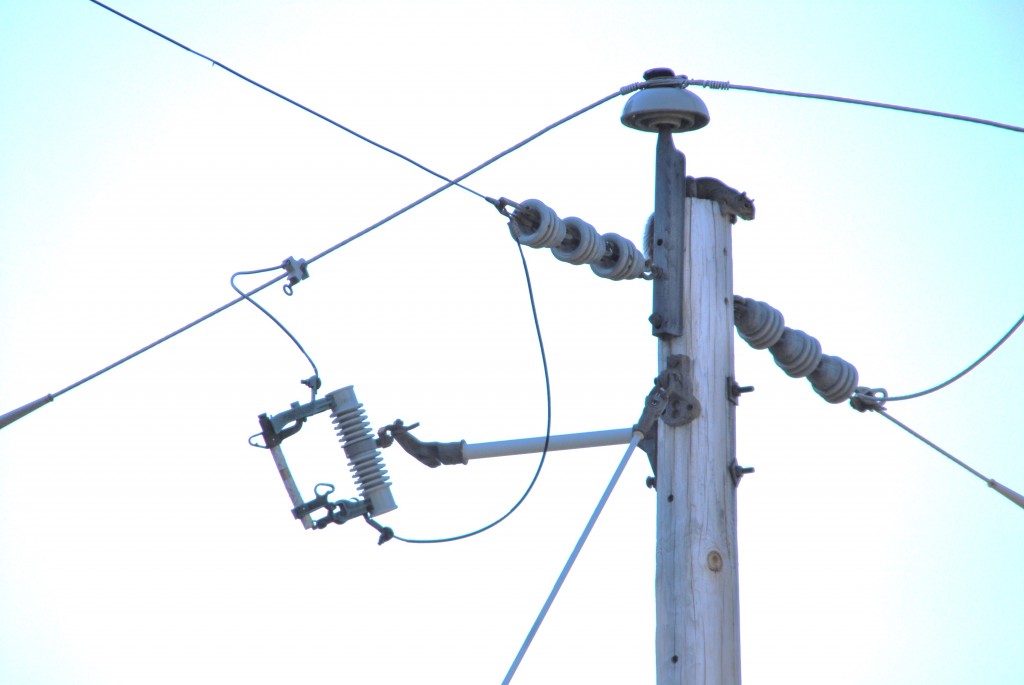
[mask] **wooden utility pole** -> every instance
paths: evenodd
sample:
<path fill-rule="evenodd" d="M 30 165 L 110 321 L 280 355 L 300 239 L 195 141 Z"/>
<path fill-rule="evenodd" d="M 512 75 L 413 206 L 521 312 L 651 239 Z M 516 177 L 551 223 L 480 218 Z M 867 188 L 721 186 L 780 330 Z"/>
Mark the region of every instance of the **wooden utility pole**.
<path fill-rule="evenodd" d="M 732 391 L 733 365 L 733 319 L 731 253 L 731 225 L 710 200 L 686 199 L 682 213 L 669 218 L 668 281 L 683 283 L 668 305 L 677 309 L 683 326 L 680 334 L 659 336 L 659 369 L 679 372 L 684 392 L 682 402 L 694 405 L 696 416 L 686 424 L 673 426 L 663 419 L 658 430 L 656 487 L 657 493 L 656 647 L 657 685 L 740 684 L 739 621 L 735 473 L 735 416 Z M 659 153 L 680 155 L 671 146 L 671 133 L 659 133 Z M 683 194 L 685 184 L 680 184 L 672 192 Z"/>
<path fill-rule="evenodd" d="M 623 124 L 642 130 L 658 131 L 655 206 L 650 249 L 655 272 L 652 328 L 659 341 L 659 380 L 668 379 L 670 404 L 659 423 L 656 452 L 657 528 L 656 613 L 656 651 L 657 685 L 739 685 L 740 667 L 736 497 L 736 482 L 742 473 L 735 466 L 735 417 L 731 224 L 712 201 L 685 197 L 685 158 L 675 147 L 671 133 L 698 129 L 710 120 L 701 100 L 675 82 L 675 87 L 655 85 L 675 78 L 670 69 L 646 72 L 649 88 L 634 96 L 624 109 Z"/>

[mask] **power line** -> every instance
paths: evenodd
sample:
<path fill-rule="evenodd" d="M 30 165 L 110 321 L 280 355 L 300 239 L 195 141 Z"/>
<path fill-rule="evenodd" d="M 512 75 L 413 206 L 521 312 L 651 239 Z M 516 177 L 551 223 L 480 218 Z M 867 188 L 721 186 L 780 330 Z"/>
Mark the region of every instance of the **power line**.
<path fill-rule="evenodd" d="M 434 539 L 411 539 L 398 536 L 392 536 L 397 540 L 408 543 L 429 544 L 455 541 L 471 537 L 495 527 L 516 511 L 530 493 L 537 481 L 546 460 L 551 435 L 552 413 L 552 407 L 551 388 L 549 370 L 537 312 L 535 299 L 527 263 L 522 247 L 517 237 L 516 241 L 522 262 L 537 339 L 539 347 L 543 370 L 546 396 L 546 424 L 544 444 L 540 459 L 532 479 L 518 501 L 502 516 L 489 524 L 471 532 L 450 537 Z"/>
<path fill-rule="evenodd" d="M 212 58 L 189 47 L 180 42 L 97 0 L 90 0 L 94 4 L 157 36 L 174 45 L 205 60 L 252 85 L 336 127 L 381 150 L 397 157 L 436 177 L 446 181 L 482 198 L 487 199 L 480 193 L 458 183 L 416 161 L 345 126 L 331 118 L 278 92 Z"/>
<path fill-rule="evenodd" d="M 887 401 L 897 401 L 917 398 L 934 392 L 944 388 L 950 385 L 970 372 L 982 363 L 990 356 L 1005 342 L 1013 335 L 1024 322 L 1024 315 L 1010 328 L 1008 332 L 977 360 L 965 369 L 951 378 L 931 388 L 917 392 L 905 395 L 893 397 L 886 397 Z"/>
<path fill-rule="evenodd" d="M 630 84 L 564 117 L 499 153 L 465 173 L 394 212 L 383 219 L 335 244 L 307 261 L 307 265 L 324 257 L 416 207 L 463 180 L 471 176 L 557 127 L 621 95 L 627 94 L 638 88 L 640 84 Z M 153 342 L 54 393 L 48 394 L 16 409 L 0 416 L 0 429 L 51 402 L 56 398 L 108 372 L 237 304 L 286 278 L 288 274 L 284 273 L 269 281 Z M 491 204 L 498 208 L 499 201 L 485 198 Z"/>
<path fill-rule="evenodd" d="M 311 388 L 311 402 L 316 401 L 316 393 L 320 386 L 320 382 L 318 369 L 313 360 L 295 336 L 274 316 L 265 308 L 250 297 L 235 285 L 235 279 L 241 275 L 251 275 L 269 272 L 281 268 L 281 265 L 262 269 L 236 272 L 230 279 L 231 287 L 242 297 L 264 314 L 284 332 L 306 358 L 313 370 L 313 376 L 309 379 L 302 382 Z M 286 285 L 286 291 L 290 294 L 290 289 Z"/>
<path fill-rule="evenodd" d="M 712 89 L 729 90 L 739 90 L 787 96 L 822 100 L 880 108 L 938 117 L 995 127 L 1020 133 L 1024 133 L 1024 127 L 969 116 L 919 108 L 844 97 L 795 91 L 784 90 L 755 86 L 733 84 L 727 81 L 720 81 L 689 79 L 684 76 L 679 78 L 685 86 L 693 85 Z"/>

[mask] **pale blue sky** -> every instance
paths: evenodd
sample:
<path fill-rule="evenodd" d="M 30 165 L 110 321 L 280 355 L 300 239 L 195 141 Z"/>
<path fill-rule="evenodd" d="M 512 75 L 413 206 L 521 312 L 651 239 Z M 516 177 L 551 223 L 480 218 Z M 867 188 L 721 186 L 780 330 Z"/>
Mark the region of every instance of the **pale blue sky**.
<path fill-rule="evenodd" d="M 499 683 L 620 457 L 619 447 L 552 455 L 527 503 L 504 524 L 477 538 L 441 546 L 383 545 L 362 522 L 311 533 L 295 522 L 268 453 L 247 446 L 258 416 L 306 399 L 307 362 L 256 309 L 239 306 L 0 430 L 0 683 L 354 682 Z M 430 177 L 83 0 L 0 4 L 0 413 L 57 390 L 232 299 L 230 274 L 316 254 L 440 185 Z M 120 0 L 115 8 L 445 174 L 458 174 L 550 123 L 663 65 L 696 78 L 872 99 L 1024 124 L 1024 7 L 1018 2 L 888 3 L 755 2 L 290 3 Z M 743 676 L 747 683 L 1011 683 L 1024 671 L 1024 512 L 884 420 L 827 404 L 760 353 L 737 343 L 737 376 L 756 389 L 737 412 L 738 460 L 757 469 L 738 489 Z M 859 369 L 862 383 L 900 394 L 935 385 L 973 361 L 1022 314 L 1020 180 L 1024 175 L 1024 135 L 919 116 L 742 92 L 697 91 L 712 115 L 708 128 L 675 138 L 694 174 L 717 176 L 756 198 L 758 218 L 733 229 L 735 292 L 768 302 Z M 419 421 L 421 439 L 483 441 L 541 435 L 545 419 L 542 375 L 519 258 L 501 217 L 477 198 L 455 188 L 313 265 L 291 299 L 273 287 L 259 298 L 292 329 L 319 365 L 326 391 L 352 384 L 374 425 Z M 653 682 L 654 501 L 645 457 L 636 455 L 513 682 Z M 551 370 L 555 433 L 625 427 L 635 422 L 657 367 L 647 282 L 608 282 L 537 251 L 528 256 Z M 638 242 L 653 201 L 654 137 L 620 126 L 621 97 L 551 133 L 466 182 L 486 195 L 538 200 Z M 890 407 L 896 416 L 987 475 L 1024 491 L 1017 384 L 1024 371 L 1021 341 L 1014 339 L 969 377 L 935 395 Z M 446 536 L 470 530 L 502 514 L 530 481 L 537 457 L 515 457 L 429 471 L 394 448 L 384 451 L 399 509 L 380 519 L 406 537 Z M 319 480 L 355 494 L 325 415 L 283 446 L 306 495 Z"/>

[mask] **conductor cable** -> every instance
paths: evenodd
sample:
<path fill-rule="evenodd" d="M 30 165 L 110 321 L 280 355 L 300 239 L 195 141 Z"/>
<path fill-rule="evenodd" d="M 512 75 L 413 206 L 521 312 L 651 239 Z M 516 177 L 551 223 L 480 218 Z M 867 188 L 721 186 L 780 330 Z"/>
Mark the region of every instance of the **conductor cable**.
<path fill-rule="evenodd" d="M 309 379 L 302 382 L 311 388 L 311 402 L 315 401 L 317 391 L 320 386 L 320 381 L 317 366 L 296 337 L 273 315 L 265 308 L 240 289 L 234 282 L 237 277 L 243 275 L 253 275 L 273 271 L 283 267 L 275 266 L 262 269 L 236 272 L 230 279 L 231 287 L 243 298 L 264 314 L 280 328 L 291 340 L 305 357 L 313 369 L 313 376 Z"/>
<path fill-rule="evenodd" d="M 900 105 L 829 95 L 784 90 L 755 86 L 733 84 L 727 81 L 717 81 L 681 78 L 686 85 L 699 86 L 712 89 L 729 90 L 741 90 L 762 93 L 821 100 L 887 109 L 956 120 L 971 123 L 995 127 L 1024 134 L 1024 127 L 963 115 Z"/>
<path fill-rule="evenodd" d="M 951 378 L 933 387 L 917 392 L 905 395 L 892 397 L 886 397 L 887 401 L 896 401 L 913 399 L 924 396 L 942 389 L 950 385 L 966 375 L 977 367 L 987 359 L 1004 343 L 1017 331 L 1024 322 L 1024 315 L 1010 328 L 1010 330 L 977 360 L 965 369 Z"/>
<path fill-rule="evenodd" d="M 89 0 L 94 4 L 184 50 L 205 60 L 244 81 L 308 113 L 367 143 L 404 161 L 440 179 L 450 181 L 447 177 L 404 155 L 359 133 L 354 130 L 319 112 L 268 87 L 216 60 L 187 46 L 180 42 L 97 0 Z M 482 194 L 470 188 L 461 185 L 457 182 L 449 182 L 475 195 L 484 198 Z"/>
<path fill-rule="evenodd" d="M 524 271 L 529 298 L 543 369 L 546 398 L 546 423 L 544 445 L 536 470 L 528 486 L 515 504 L 503 515 L 489 524 L 470 532 L 449 537 L 432 539 L 418 539 L 406 538 L 396 535 L 388 528 L 385 534 L 386 539 L 395 539 L 406 543 L 427 544 L 450 542 L 465 539 L 484 532 L 500 524 L 515 512 L 525 500 L 535 486 L 546 460 L 551 435 L 552 413 L 552 405 L 550 375 L 536 307 L 535 299 L 527 263 L 522 247 L 517 238 L 517 244 Z"/>
<path fill-rule="evenodd" d="M 425 202 L 440 193 L 559 126 L 615 98 L 630 92 L 628 87 L 624 87 L 549 125 L 509 148 L 492 157 L 476 167 L 398 210 L 370 226 L 354 234 L 307 260 L 307 265 L 337 250 Z M 31 413 L 62 395 L 140 355 L 245 300 L 244 295 L 183 326 L 157 340 L 54 393 L 48 394 L 0 416 L 0 429 Z M 252 296 L 288 277 L 283 273 L 246 294 Z M 500 202 L 486 197 L 489 203 L 497 207 Z"/>

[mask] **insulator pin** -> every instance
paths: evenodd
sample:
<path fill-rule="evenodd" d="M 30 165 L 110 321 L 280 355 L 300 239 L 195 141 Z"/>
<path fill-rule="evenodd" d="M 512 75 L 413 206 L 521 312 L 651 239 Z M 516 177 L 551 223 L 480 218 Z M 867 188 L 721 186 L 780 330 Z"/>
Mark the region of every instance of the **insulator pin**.
<path fill-rule="evenodd" d="M 755 349 L 766 349 L 777 343 L 782 336 L 785 328 L 784 318 L 780 311 L 763 302 L 745 298 L 735 297 L 735 323 L 740 337 Z"/>
<path fill-rule="evenodd" d="M 645 270 L 645 257 L 636 246 L 622 236 L 609 232 L 602 237 L 607 246 L 604 257 L 595 263 L 591 263 L 591 269 L 596 275 L 613 280 L 618 280 L 638 278 L 642 276 Z"/>
<path fill-rule="evenodd" d="M 858 381 L 858 372 L 852 364 L 841 358 L 829 355 L 822 355 L 820 365 L 807 377 L 814 391 L 829 403 L 837 404 L 843 402 L 851 397 L 856 389 Z"/>
<path fill-rule="evenodd" d="M 596 262 L 604 255 L 605 245 L 600 235 L 592 225 L 576 217 L 566 217 L 564 221 L 565 229 L 565 237 L 561 245 L 552 248 L 552 254 L 559 260 L 576 265 L 588 264 Z"/>

